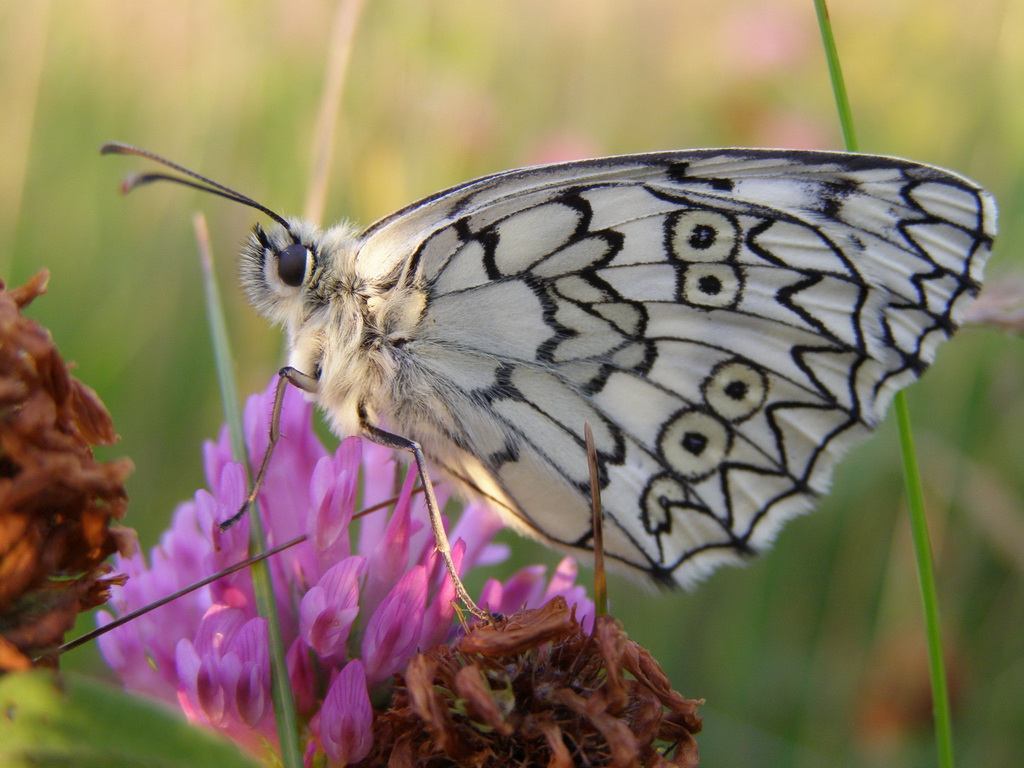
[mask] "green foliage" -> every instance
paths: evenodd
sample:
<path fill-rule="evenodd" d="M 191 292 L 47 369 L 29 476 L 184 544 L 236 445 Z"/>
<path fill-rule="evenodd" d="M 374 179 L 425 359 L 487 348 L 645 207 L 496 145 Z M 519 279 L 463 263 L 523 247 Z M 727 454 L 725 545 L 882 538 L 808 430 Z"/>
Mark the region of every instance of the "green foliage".
<path fill-rule="evenodd" d="M 7 768 L 237 768 L 252 768 L 257 764 L 242 754 L 235 744 L 208 730 L 189 724 L 182 714 L 162 705 L 138 699 L 117 688 L 74 674 L 64 674 L 59 679 L 45 670 L 28 673 L 13 673 L 0 678 L 0 763 Z"/>

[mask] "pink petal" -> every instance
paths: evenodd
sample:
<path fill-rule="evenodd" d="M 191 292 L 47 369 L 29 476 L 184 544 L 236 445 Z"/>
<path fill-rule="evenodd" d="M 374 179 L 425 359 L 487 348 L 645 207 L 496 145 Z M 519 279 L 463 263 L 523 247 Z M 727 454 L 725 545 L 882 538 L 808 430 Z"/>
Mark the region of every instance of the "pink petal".
<path fill-rule="evenodd" d="M 544 589 L 546 569 L 542 564 L 523 568 L 503 583 L 490 579 L 481 594 L 481 605 L 496 613 L 509 614 L 514 613 L 529 605 L 536 607 Z"/>
<path fill-rule="evenodd" d="M 575 614 L 585 631 L 590 631 L 593 625 L 595 610 L 594 604 L 587 594 L 585 586 L 574 583 L 578 573 L 578 565 L 572 557 L 565 557 L 558 565 L 545 593 L 541 599 L 539 605 L 531 605 L 531 607 L 538 607 L 557 595 L 565 598 L 567 604 L 576 608 Z"/>
<path fill-rule="evenodd" d="M 364 668 L 357 658 L 346 665 L 331 684 L 320 712 L 318 725 L 320 742 L 330 758 L 342 765 L 357 762 L 367 755 L 372 745 L 372 713 Z"/>
<path fill-rule="evenodd" d="M 194 642 L 197 653 L 201 656 L 210 655 L 220 655 L 227 650 L 228 645 L 247 620 L 246 614 L 238 609 L 222 605 L 213 605 L 207 610 L 197 629 Z"/>
<path fill-rule="evenodd" d="M 333 562 L 349 554 L 350 546 L 349 527 L 354 510 L 358 488 L 362 455 L 362 441 L 357 438 L 348 438 L 342 442 L 333 457 L 321 459 L 316 465 L 311 482 L 311 503 L 307 526 L 317 552 L 322 561 Z"/>
<path fill-rule="evenodd" d="M 426 609 L 419 646 L 422 649 L 430 648 L 444 641 L 450 629 L 455 610 L 455 590 L 453 582 L 445 569 L 439 553 L 434 552 L 432 565 L 439 566 L 444 572 L 440 587 L 436 590 L 427 590 L 432 594 L 432 598 Z M 466 548 L 465 541 L 458 539 L 452 547 L 452 557 L 457 571 L 461 576 Z"/>
<path fill-rule="evenodd" d="M 214 659 L 210 657 L 204 657 L 200 662 L 195 684 L 195 701 L 207 721 L 216 726 L 224 726 L 227 709 L 225 692 L 221 677 L 223 671 Z M 232 670 L 227 670 L 229 677 Z"/>
<path fill-rule="evenodd" d="M 306 645 L 300 638 L 296 638 L 286 655 L 286 666 L 297 709 L 300 714 L 308 714 L 313 708 L 316 702 L 317 692 L 317 681 Z"/>
<path fill-rule="evenodd" d="M 540 601 L 541 606 L 556 595 L 565 595 L 567 591 L 574 587 L 578 571 L 578 564 L 570 557 L 565 557 L 559 563 Z"/>
<path fill-rule="evenodd" d="M 203 455 L 204 471 L 208 487 L 216 494 L 219 492 L 219 482 L 223 466 L 227 463 L 233 461 L 228 428 L 224 425 L 217 441 L 205 441 L 202 447 Z"/>
<path fill-rule="evenodd" d="M 241 721 L 251 728 L 257 727 L 268 713 L 270 708 L 269 668 L 255 665 L 244 665 L 235 686 L 235 708 Z"/>
<path fill-rule="evenodd" d="M 470 503 L 465 507 L 454 530 L 449 535 L 452 541 L 462 538 L 466 543 L 467 559 L 464 566 L 467 571 L 480 565 L 491 565 L 505 560 L 508 556 L 508 546 L 491 543 L 492 539 L 504 526 L 500 516 L 486 505 Z"/>
<path fill-rule="evenodd" d="M 407 475 L 397 502 L 382 536 L 375 543 L 371 550 L 361 550 L 368 555 L 370 564 L 368 568 L 362 603 L 365 610 L 370 611 L 374 610 L 388 591 L 408 569 L 409 561 L 409 542 L 412 531 L 412 525 L 410 515 L 410 499 L 415 478 L 411 471 Z"/>
<path fill-rule="evenodd" d="M 344 656 L 345 648 L 352 625 L 359 611 L 359 594 L 361 578 L 365 570 L 366 560 L 358 555 L 345 559 L 328 570 L 317 584 L 312 587 L 301 600 L 299 630 L 302 638 L 322 659 L 337 654 Z"/>
<path fill-rule="evenodd" d="M 381 603 L 368 622 L 362 643 L 362 657 L 366 666 L 367 677 L 371 684 L 375 685 L 403 667 L 417 648 L 423 623 L 426 597 L 426 573 L 424 567 L 417 565 L 405 574 Z"/>

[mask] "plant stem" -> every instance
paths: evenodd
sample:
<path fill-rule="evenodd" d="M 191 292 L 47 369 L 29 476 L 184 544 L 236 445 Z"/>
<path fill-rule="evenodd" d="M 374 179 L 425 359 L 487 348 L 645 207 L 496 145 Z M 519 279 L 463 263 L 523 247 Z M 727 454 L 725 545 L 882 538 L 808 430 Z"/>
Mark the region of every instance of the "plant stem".
<path fill-rule="evenodd" d="M 269 564 L 265 559 L 252 564 L 251 572 L 258 613 L 267 623 L 271 676 L 271 692 L 279 740 L 281 761 L 284 768 L 303 768 L 302 752 L 298 742 L 298 721 L 287 669 L 284 646 Z M 218 377 L 234 458 L 243 463 L 250 484 L 252 483 L 251 466 L 245 441 L 238 394 L 233 372 L 234 368 L 225 321 L 214 274 L 205 219 L 197 213 L 193 219 L 203 272 L 207 309 Z M 250 527 L 250 555 L 257 555 L 263 552 L 265 538 L 258 506 L 254 503 L 249 511 Z"/>
<path fill-rule="evenodd" d="M 896 393 L 894 404 L 898 422 L 913 539 L 924 615 L 932 693 L 936 743 L 940 768 L 954 768 L 951 718 L 947 683 L 943 658 L 938 602 L 933 560 L 929 539 L 923 493 L 908 407 L 903 391 Z M 847 151 L 858 151 L 851 111 L 825 0 L 814 0 L 845 144 Z"/>

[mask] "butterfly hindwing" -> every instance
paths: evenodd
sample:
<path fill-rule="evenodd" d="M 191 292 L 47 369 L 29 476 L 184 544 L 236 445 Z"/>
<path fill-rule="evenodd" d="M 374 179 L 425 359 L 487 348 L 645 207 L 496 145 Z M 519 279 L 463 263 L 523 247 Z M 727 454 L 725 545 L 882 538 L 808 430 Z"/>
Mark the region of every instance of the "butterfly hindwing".
<path fill-rule="evenodd" d="M 689 584 L 716 565 L 768 545 L 781 525 L 824 491 L 838 456 L 878 423 L 894 393 L 921 374 L 976 292 L 994 232 L 994 205 L 983 189 L 949 172 L 896 159 L 861 155 L 763 150 L 705 150 L 620 157 L 513 171 L 464 184 L 415 204 L 367 229 L 359 255 L 423 289 L 427 297 L 419 335 L 409 354 L 450 405 L 443 435 L 415 434 L 438 464 L 460 483 L 498 503 L 521 528 L 566 549 L 591 548 L 584 421 L 594 429 L 606 516 L 606 556 L 665 581 Z"/>

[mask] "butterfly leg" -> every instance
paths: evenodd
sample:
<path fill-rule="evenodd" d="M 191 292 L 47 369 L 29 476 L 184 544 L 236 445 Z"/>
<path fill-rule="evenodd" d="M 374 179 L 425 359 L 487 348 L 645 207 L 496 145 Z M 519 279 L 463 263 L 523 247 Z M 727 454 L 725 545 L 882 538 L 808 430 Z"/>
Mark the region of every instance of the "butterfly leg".
<path fill-rule="evenodd" d="M 246 498 L 236 513 L 219 524 L 219 528 L 223 532 L 232 526 L 245 515 L 249 508 L 253 505 L 264 482 L 271 458 L 280 435 L 280 419 L 285 389 L 289 383 L 306 392 L 316 393 L 319 380 L 287 365 L 279 371 L 273 403 L 268 444 L 259 469 Z"/>
<path fill-rule="evenodd" d="M 458 600 L 475 616 L 486 621 L 490 620 L 488 614 L 476 605 L 465 588 L 459 576 L 451 554 L 450 546 L 432 484 L 427 472 L 425 459 L 420 446 L 417 442 L 385 431 L 364 421 L 362 426 L 367 438 L 378 444 L 391 449 L 407 451 L 413 455 L 424 493 L 436 548 L 442 559 L 454 586 Z"/>

